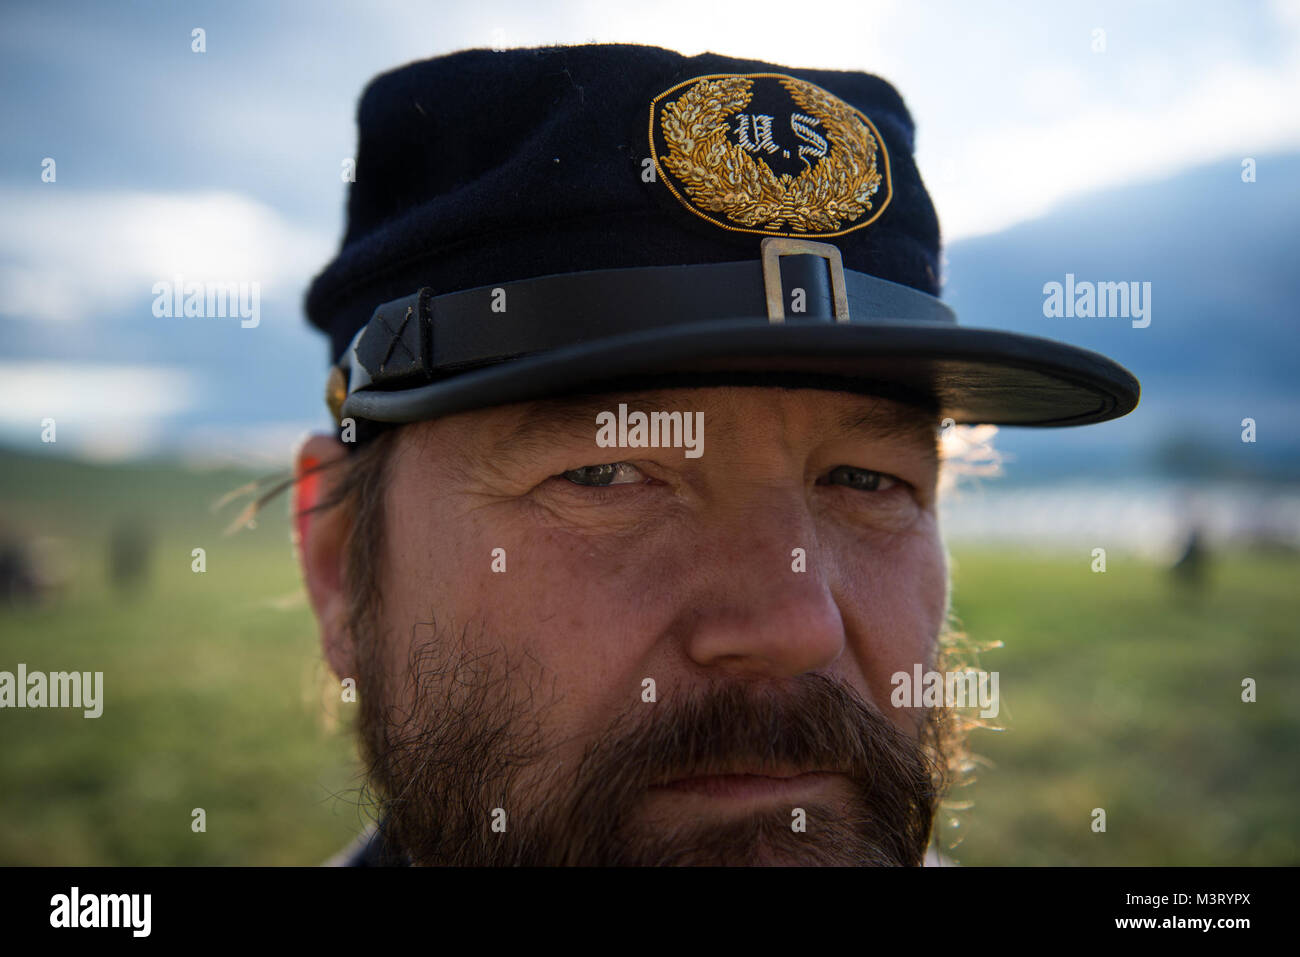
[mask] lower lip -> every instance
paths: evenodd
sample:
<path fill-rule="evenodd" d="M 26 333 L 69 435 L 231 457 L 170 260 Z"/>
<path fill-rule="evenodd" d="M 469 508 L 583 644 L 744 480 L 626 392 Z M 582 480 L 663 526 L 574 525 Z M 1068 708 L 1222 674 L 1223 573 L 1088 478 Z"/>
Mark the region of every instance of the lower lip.
<path fill-rule="evenodd" d="M 836 774 L 824 772 L 810 772 L 788 777 L 774 777 L 759 775 L 724 775 L 699 777 L 684 779 L 657 786 L 652 790 L 699 795 L 718 798 L 776 798 L 803 793 L 811 787 L 822 784 L 836 778 Z"/>

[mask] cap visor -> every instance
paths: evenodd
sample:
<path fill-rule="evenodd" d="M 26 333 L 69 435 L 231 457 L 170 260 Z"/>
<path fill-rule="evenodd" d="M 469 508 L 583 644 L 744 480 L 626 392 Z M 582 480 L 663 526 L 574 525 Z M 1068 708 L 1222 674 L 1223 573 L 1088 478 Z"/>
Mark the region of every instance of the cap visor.
<path fill-rule="evenodd" d="M 754 384 L 784 385 L 804 377 L 822 379 L 817 388 L 831 388 L 838 379 L 846 390 L 931 405 L 938 415 L 960 423 L 1047 427 L 1083 425 L 1121 417 L 1139 404 L 1140 383 L 1125 367 L 1095 352 L 1036 336 L 934 322 L 840 324 L 795 320 L 773 325 L 765 319 L 696 323 L 600 339 L 457 373 L 439 381 L 398 392 L 359 391 L 348 398 L 343 413 L 385 423 L 418 421 L 476 408 L 578 392 L 614 390 L 641 378 L 663 385 Z"/>

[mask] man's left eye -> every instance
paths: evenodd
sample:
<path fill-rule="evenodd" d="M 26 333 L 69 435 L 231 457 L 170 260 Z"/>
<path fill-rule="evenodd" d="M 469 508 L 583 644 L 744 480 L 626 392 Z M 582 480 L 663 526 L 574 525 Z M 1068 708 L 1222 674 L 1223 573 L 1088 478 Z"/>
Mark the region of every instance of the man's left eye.
<path fill-rule="evenodd" d="M 629 464 L 620 462 L 585 466 L 563 472 L 560 476 L 576 485 L 592 487 L 606 487 L 611 485 L 634 484 L 646 481 L 646 477 L 640 470 Z"/>
<path fill-rule="evenodd" d="M 886 491 L 900 484 L 900 480 L 881 472 L 845 466 L 841 466 L 834 469 L 825 477 L 828 484 L 841 484 L 856 490 L 871 492 Z"/>

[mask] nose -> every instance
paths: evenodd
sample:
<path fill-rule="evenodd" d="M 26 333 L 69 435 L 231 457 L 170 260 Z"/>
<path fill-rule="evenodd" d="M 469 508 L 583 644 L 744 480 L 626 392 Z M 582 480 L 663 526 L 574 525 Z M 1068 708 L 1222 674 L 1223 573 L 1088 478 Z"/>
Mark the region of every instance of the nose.
<path fill-rule="evenodd" d="M 843 655 L 846 645 L 845 627 L 817 547 L 814 523 L 800 490 L 768 491 L 716 512 L 701 523 L 695 558 L 697 565 L 696 587 L 675 623 L 675 633 L 682 635 L 687 656 L 698 666 L 715 672 L 760 677 L 784 678 L 825 669 Z M 802 563 L 794 549 L 805 552 Z"/>

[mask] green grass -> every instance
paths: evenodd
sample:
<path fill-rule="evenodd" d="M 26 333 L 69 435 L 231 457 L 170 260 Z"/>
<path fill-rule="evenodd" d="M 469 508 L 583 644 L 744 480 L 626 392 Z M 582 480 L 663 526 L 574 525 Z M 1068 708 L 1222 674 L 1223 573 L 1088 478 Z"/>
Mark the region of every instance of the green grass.
<path fill-rule="evenodd" d="M 58 537 L 74 563 L 73 577 L 59 599 L 45 607 L 0 611 L 0 669 L 12 671 L 21 660 L 32 670 L 104 671 L 104 715 L 89 720 L 76 710 L 4 710 L 0 721 L 0 864 L 311 864 L 323 860 L 348 842 L 364 822 L 357 809 L 357 767 L 345 717 L 332 728 L 327 717 L 347 706 L 332 706 L 311 613 L 304 600 L 289 538 L 286 502 L 278 499 L 252 529 L 227 537 L 221 533 L 237 507 L 215 516 L 207 507 L 219 494 L 250 479 L 234 472 L 194 474 L 175 469 L 112 469 L 4 460 L 5 524 Z M 115 593 L 106 578 L 108 533 L 115 521 L 143 518 L 154 531 L 151 582 L 135 596 Z M 206 573 L 191 571 L 194 547 L 206 548 Z M 191 831 L 192 810 L 205 809 L 207 832 Z"/>
<path fill-rule="evenodd" d="M 1002 731 L 976 730 L 971 748 L 989 763 L 959 796 L 974 807 L 957 815 L 964 838 L 951 854 L 965 864 L 1194 865 L 1300 863 L 1300 825 L 1293 811 L 1300 788 L 1300 697 L 1300 650 L 1295 639 L 1299 564 L 1294 558 L 1216 555 L 1206 584 L 1190 593 L 1175 587 L 1164 569 L 1111 554 L 1105 573 L 1091 573 L 1089 554 L 1069 560 L 1020 553 L 970 552 L 956 556 L 954 607 L 971 637 L 1005 644 L 980 656 L 983 668 L 1000 672 Z M 1256 679 L 1258 701 L 1243 704 L 1241 682 L 1246 676 Z M 1093 808 L 1106 812 L 1105 833 L 1091 830 Z"/>
<path fill-rule="evenodd" d="M 60 539 L 74 566 L 66 589 L 46 607 L 0 610 L 0 669 L 104 671 L 105 713 L 93 721 L 72 710 L 4 710 L 0 717 L 0 864 L 314 864 L 335 852 L 360 828 L 357 769 L 347 715 L 320 659 L 313 619 L 302 597 L 282 500 L 253 528 L 228 538 L 206 504 L 249 476 L 165 467 L 110 469 L 3 455 L 0 459 L 0 517 L 10 526 Z M 1112 553 L 1105 575 L 1090 572 L 1089 559 L 961 549 L 954 555 L 955 609 L 973 639 L 1005 643 L 981 657 L 983 667 L 999 671 L 1004 731 L 975 731 L 971 746 L 989 763 L 955 799 L 974 802 L 959 814 L 961 841 L 949 855 L 966 864 L 1293 864 L 1300 861 L 1300 825 L 1297 821 L 1300 661 L 1295 628 L 1299 563 L 1286 557 L 1217 556 L 1209 583 L 1192 595 L 1176 592 L 1162 570 Z M 132 516 L 146 520 L 155 532 L 151 584 L 133 598 L 108 586 L 105 558 L 109 529 Z M 1258 680 L 1258 703 L 1239 701 L 1244 676 Z M 207 549 L 207 573 L 191 572 L 191 548 Z M 191 832 L 191 810 L 206 809 L 207 833 Z M 1090 830 L 1094 807 L 1107 811 L 1106 833 Z"/>

